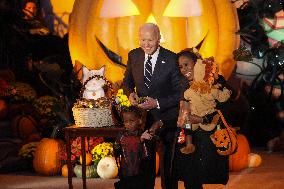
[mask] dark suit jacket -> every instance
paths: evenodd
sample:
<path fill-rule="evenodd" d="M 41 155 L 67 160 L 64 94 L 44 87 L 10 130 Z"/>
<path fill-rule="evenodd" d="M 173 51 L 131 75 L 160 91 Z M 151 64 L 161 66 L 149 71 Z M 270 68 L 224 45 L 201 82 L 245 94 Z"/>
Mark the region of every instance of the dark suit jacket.
<path fill-rule="evenodd" d="M 128 57 L 128 61 L 126 70 L 123 82 L 123 89 L 128 96 L 132 92 L 133 92 L 135 87 L 139 97 L 144 97 L 148 96 L 157 99 L 159 103 L 160 109 L 155 108 L 149 111 L 156 119 L 168 120 L 175 119 L 178 115 L 178 109 L 181 91 L 181 87 L 180 82 L 181 78 L 181 74 L 177 63 L 176 54 L 160 46 L 160 49 L 149 89 L 145 86 L 144 81 L 144 64 L 145 54 L 141 47 L 133 50 L 129 52 Z"/>

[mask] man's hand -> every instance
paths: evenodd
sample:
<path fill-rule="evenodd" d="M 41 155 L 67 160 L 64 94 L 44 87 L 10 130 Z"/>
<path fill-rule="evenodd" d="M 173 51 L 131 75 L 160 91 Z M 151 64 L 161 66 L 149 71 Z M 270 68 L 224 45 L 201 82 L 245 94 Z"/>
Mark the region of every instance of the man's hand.
<path fill-rule="evenodd" d="M 138 95 L 137 94 L 133 92 L 133 94 L 132 92 L 129 96 L 129 100 L 131 104 L 131 105 L 136 106 L 138 105 L 137 99 L 138 101 Z"/>
<path fill-rule="evenodd" d="M 138 107 L 145 110 L 149 110 L 152 109 L 157 108 L 157 100 L 153 98 L 149 97 L 146 97 L 146 98 L 145 102 L 138 105 Z"/>

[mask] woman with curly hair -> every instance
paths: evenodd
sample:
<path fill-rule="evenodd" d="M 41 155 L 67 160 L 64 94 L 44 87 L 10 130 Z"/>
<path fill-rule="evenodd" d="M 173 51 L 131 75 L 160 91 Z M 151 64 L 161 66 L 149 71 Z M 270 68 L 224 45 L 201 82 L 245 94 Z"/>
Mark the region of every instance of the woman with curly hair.
<path fill-rule="evenodd" d="M 216 147 L 211 140 L 210 136 L 215 132 L 215 128 L 211 131 L 206 131 L 201 128 L 194 130 L 186 129 L 186 126 L 192 126 L 195 124 L 206 124 L 211 123 L 214 117 L 217 113 L 216 112 L 201 117 L 190 113 L 190 104 L 184 97 L 184 92 L 191 87 L 190 86 L 194 77 L 194 68 L 199 58 L 201 61 L 202 59 L 195 49 L 186 49 L 178 53 L 178 62 L 180 70 L 184 77 L 182 81 L 183 90 L 180 105 L 180 110 L 178 122 L 178 126 L 185 131 L 184 136 L 182 136 L 180 130 L 177 133 L 177 141 L 175 147 L 175 153 L 173 159 L 173 168 L 172 172 L 173 178 L 173 184 L 172 188 L 174 189 L 178 188 L 178 180 L 184 181 L 185 189 L 202 189 L 202 184 L 227 184 L 229 176 L 228 156 L 223 156 L 217 153 Z M 227 89 L 232 90 L 226 83 L 225 79 L 216 71 L 214 83 L 224 89 L 225 85 Z M 216 108 L 221 110 L 225 102 L 216 101 Z"/>

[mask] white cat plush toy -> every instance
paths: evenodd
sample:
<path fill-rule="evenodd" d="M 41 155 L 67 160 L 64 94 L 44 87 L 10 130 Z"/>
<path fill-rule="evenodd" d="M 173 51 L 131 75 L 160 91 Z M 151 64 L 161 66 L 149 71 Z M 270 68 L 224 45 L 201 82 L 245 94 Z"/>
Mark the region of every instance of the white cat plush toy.
<path fill-rule="evenodd" d="M 95 100 L 102 97 L 105 97 L 105 93 L 103 87 L 106 83 L 106 82 L 104 79 L 100 78 L 101 79 L 96 78 L 92 78 L 85 86 L 85 90 L 83 93 L 83 98 L 88 99 L 93 99 Z M 97 70 L 89 70 L 85 67 L 83 67 L 83 83 L 84 83 L 91 77 L 95 75 L 104 76 L 104 73 L 105 69 L 103 66 L 101 69 Z"/>

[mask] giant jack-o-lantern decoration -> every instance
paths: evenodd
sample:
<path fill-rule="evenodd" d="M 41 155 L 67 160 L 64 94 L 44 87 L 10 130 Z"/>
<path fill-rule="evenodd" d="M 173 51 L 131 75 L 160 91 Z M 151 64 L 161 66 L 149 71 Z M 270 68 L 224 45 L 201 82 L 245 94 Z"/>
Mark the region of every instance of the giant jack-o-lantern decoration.
<path fill-rule="evenodd" d="M 203 57 L 214 56 L 220 67 L 221 74 L 228 78 L 235 66 L 235 62 L 233 59 L 232 51 L 238 47 L 238 37 L 235 33 L 238 29 L 238 21 L 236 11 L 230 0 L 200 0 L 202 8 L 202 16 L 191 17 L 187 18 L 179 17 L 171 17 L 163 16 L 163 13 L 167 6 L 170 0 L 131 0 L 139 11 L 139 15 L 113 18 L 104 18 L 100 17 L 100 12 L 104 0 L 76 0 L 74 4 L 70 26 L 69 39 L 69 46 L 73 64 L 80 63 L 91 69 L 98 69 L 105 64 L 106 68 L 106 78 L 113 82 L 122 80 L 125 67 L 114 62 L 120 62 L 126 66 L 127 60 L 127 54 L 130 50 L 139 46 L 138 34 L 139 28 L 144 23 L 149 22 L 149 18 L 152 18 L 160 28 L 162 37 L 161 46 L 176 52 L 188 47 L 194 47 L 201 43 L 200 51 Z M 109 56 L 109 52 L 114 53 L 117 57 L 121 57 L 121 60 L 116 61 Z M 110 9 L 113 10 L 121 7 L 114 6 Z"/>

